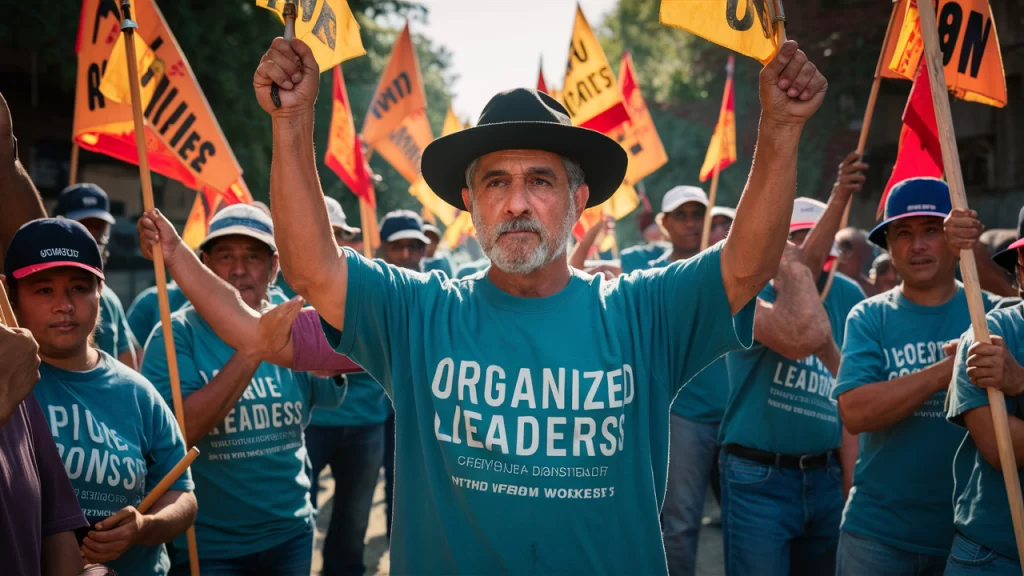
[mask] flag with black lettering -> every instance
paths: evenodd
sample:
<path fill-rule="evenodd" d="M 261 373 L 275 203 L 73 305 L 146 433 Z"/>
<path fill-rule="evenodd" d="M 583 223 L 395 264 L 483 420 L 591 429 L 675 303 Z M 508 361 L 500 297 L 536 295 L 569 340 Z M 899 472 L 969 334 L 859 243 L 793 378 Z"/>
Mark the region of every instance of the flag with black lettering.
<path fill-rule="evenodd" d="M 151 170 L 179 182 L 194 190 L 207 189 L 232 197 L 252 199 L 242 177 L 242 171 L 207 102 L 186 59 L 158 8 L 152 0 L 134 0 L 134 18 L 138 22 L 137 38 L 149 46 L 140 58 L 146 65 L 139 70 L 141 90 L 145 96 L 143 110 L 146 127 L 145 144 Z M 128 88 L 127 65 L 109 61 L 115 57 L 125 58 L 123 49 L 117 54 L 111 54 L 121 36 L 118 4 L 109 0 L 83 0 L 76 49 L 78 59 L 73 140 L 82 148 L 134 164 L 138 162 L 131 105 L 128 97 L 118 98 Z M 101 90 L 101 84 L 119 100 L 110 97 Z"/>
<path fill-rule="evenodd" d="M 361 41 L 359 25 L 345 0 L 305 0 L 296 2 L 295 37 L 306 43 L 310 48 L 319 66 L 320 72 L 324 72 L 345 61 L 366 54 Z M 276 13 L 283 23 L 284 0 L 256 0 L 256 5 Z"/>
<path fill-rule="evenodd" d="M 1004 70 L 996 28 L 988 0 L 939 0 L 937 4 L 937 22 L 946 80 L 949 92 L 958 98 L 997 107 L 1006 106 L 1007 96 Z M 913 80 L 924 51 L 916 0 L 902 0 L 903 25 L 891 33 L 898 34 L 896 42 L 892 42 L 892 55 L 887 67 L 894 74 L 905 79 Z"/>
<path fill-rule="evenodd" d="M 560 98 L 567 111 L 573 124 L 606 133 L 630 119 L 606 55 L 578 5 L 577 7 L 566 71 Z"/>
<path fill-rule="evenodd" d="M 697 0 L 661 0 L 660 23 L 685 30 L 736 52 L 753 58 L 765 65 L 773 59 L 778 50 L 778 45 L 773 27 L 774 10 L 771 6 L 771 0 Z"/>
<path fill-rule="evenodd" d="M 447 226 L 453 225 L 459 211 L 436 195 L 420 173 L 409 187 L 409 193 L 420 201 L 425 210 L 438 218 Z M 450 104 L 442 130 L 442 137 L 464 129 L 460 121 L 459 122 Z"/>
<path fill-rule="evenodd" d="M 375 149 L 379 149 L 378 144 L 392 135 L 408 117 L 426 109 L 426 97 L 419 63 L 407 23 L 396 41 L 388 62 L 382 74 L 364 121 L 360 135 L 365 143 Z M 411 177 L 404 175 L 410 182 L 418 172 L 418 158 Z"/>
<path fill-rule="evenodd" d="M 667 163 L 667 155 L 640 89 L 639 83 L 630 54 L 626 51 L 622 57 L 619 70 L 618 85 L 631 119 L 607 134 L 618 141 L 628 154 L 628 166 L 625 178 L 626 182 L 635 184 Z"/>

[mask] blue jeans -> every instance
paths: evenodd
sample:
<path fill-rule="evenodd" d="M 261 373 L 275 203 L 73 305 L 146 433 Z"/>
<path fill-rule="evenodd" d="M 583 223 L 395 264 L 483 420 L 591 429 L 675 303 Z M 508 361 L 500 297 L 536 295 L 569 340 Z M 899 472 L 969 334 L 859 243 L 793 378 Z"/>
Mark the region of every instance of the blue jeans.
<path fill-rule="evenodd" d="M 1003 575 L 1011 575 L 1015 576 L 1021 574 L 1021 566 L 1017 560 L 1003 556 L 958 534 L 956 534 L 946 566 L 945 576 Z"/>
<path fill-rule="evenodd" d="M 292 539 L 266 550 L 244 556 L 227 559 L 205 559 L 200 555 L 200 573 L 204 576 L 309 576 L 311 568 L 314 529 L 310 525 L 306 531 Z M 172 567 L 168 576 L 188 576 L 190 572 L 188 562 Z"/>
<path fill-rule="evenodd" d="M 695 422 L 672 413 L 667 493 L 662 513 L 663 535 L 670 576 L 691 576 L 695 575 L 697 550 L 705 500 L 717 451 L 717 437 L 720 423 Z"/>
<path fill-rule="evenodd" d="M 831 455 L 827 467 L 802 470 L 769 466 L 728 454 L 722 449 L 719 460 L 722 489 L 721 501 L 726 572 L 730 576 L 772 576 L 801 575 L 816 576 L 834 573 L 843 499 L 841 470 L 838 461 Z"/>
<path fill-rule="evenodd" d="M 383 424 L 367 426 L 330 427 L 309 426 L 305 431 L 307 450 L 312 464 L 311 499 L 316 505 L 319 486 L 317 478 L 325 466 L 330 465 L 335 484 L 332 513 L 323 546 L 323 575 L 354 574 L 361 575 L 365 572 L 364 559 L 364 544 L 373 495 L 378 480 L 384 445 Z"/>
<path fill-rule="evenodd" d="M 940 576 L 945 572 L 946 556 L 936 556 L 905 551 L 871 539 L 844 531 L 840 535 L 837 555 L 836 576 L 859 576 L 869 574 L 873 576 Z"/>

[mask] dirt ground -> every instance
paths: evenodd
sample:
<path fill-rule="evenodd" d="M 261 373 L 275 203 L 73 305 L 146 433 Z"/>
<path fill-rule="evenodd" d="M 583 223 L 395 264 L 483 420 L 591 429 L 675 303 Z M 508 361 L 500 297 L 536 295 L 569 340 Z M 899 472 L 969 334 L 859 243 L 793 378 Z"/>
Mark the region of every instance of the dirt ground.
<path fill-rule="evenodd" d="M 381 476 L 374 497 L 366 539 L 365 562 L 367 576 L 390 574 L 390 563 L 385 525 L 383 476 Z M 720 525 L 718 521 L 719 509 L 713 498 L 709 497 L 705 509 L 705 525 L 701 532 L 698 556 L 697 576 L 724 576 L 724 566 Z M 317 523 L 312 570 L 313 575 L 319 574 L 322 566 L 321 548 L 323 544 L 324 532 L 328 524 L 333 503 L 334 482 L 330 475 L 329 469 L 325 469 L 320 479 L 320 501 L 324 503 Z"/>

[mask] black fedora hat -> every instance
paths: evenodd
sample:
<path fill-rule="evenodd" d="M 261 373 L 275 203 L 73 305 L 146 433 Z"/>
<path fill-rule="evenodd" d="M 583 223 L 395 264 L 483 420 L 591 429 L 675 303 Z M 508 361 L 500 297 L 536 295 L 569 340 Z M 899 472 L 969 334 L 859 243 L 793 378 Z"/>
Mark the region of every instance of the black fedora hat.
<path fill-rule="evenodd" d="M 481 113 L 477 126 L 434 140 L 423 151 L 421 162 L 422 175 L 430 187 L 441 199 L 461 210 L 466 210 L 461 193 L 466 186 L 465 173 L 472 161 L 486 154 L 504 150 L 540 150 L 554 153 L 579 163 L 591 193 L 586 207 L 596 206 L 607 200 L 621 185 L 627 169 L 626 151 L 614 140 L 596 131 L 572 125 L 565 108 L 547 94 L 535 90 L 519 88 L 500 93 L 492 98 Z"/>

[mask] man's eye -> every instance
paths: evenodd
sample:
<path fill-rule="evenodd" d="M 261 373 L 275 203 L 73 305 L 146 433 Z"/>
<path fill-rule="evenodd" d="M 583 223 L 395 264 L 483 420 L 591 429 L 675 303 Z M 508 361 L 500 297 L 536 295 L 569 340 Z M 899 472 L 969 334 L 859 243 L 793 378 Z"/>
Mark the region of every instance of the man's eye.
<path fill-rule="evenodd" d="M 52 289 L 48 287 L 44 287 L 46 288 L 40 288 L 36 290 L 36 294 L 45 295 L 52 293 Z"/>
<path fill-rule="evenodd" d="M 486 187 L 490 188 L 493 187 L 500 187 L 505 186 L 506 182 L 502 180 L 492 180 L 486 183 Z"/>
<path fill-rule="evenodd" d="M 535 178 L 533 179 L 532 180 L 532 184 L 536 186 L 547 186 L 551 184 L 546 180 L 542 178 Z"/>

